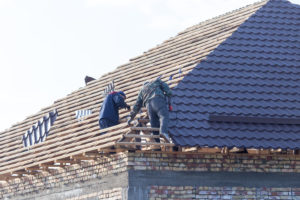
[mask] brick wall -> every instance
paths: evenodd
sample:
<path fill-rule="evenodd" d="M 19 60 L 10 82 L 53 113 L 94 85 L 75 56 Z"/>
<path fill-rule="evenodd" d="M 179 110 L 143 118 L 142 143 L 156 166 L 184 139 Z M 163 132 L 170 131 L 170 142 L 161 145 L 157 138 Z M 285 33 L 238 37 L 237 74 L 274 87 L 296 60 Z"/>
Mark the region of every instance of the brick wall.
<path fill-rule="evenodd" d="M 86 199 L 90 198 L 99 199 L 119 199 L 121 190 L 123 197 L 128 187 L 111 186 L 104 189 L 105 181 L 97 188 L 89 190 L 80 190 L 88 181 L 90 185 L 99 185 L 99 182 L 90 182 L 95 180 L 100 181 L 106 177 L 113 176 L 117 181 L 120 174 L 130 171 L 134 173 L 138 171 L 158 171 L 187 172 L 243 172 L 247 173 L 254 172 L 259 173 L 288 174 L 293 173 L 300 174 L 300 156 L 292 155 L 264 155 L 230 154 L 229 155 L 217 154 L 182 153 L 141 152 L 139 153 L 120 153 L 100 158 L 95 161 L 85 162 L 80 165 L 76 165 L 68 166 L 62 169 L 46 172 L 33 176 L 18 178 L 11 180 L 6 183 L 0 183 L 0 199 L 31 199 L 33 196 L 40 200 L 44 194 L 44 199 L 57 199 L 56 195 L 52 197 L 46 196 L 56 193 L 64 194 L 65 198 L 60 199 Z M 249 195 L 249 200 L 251 195 L 257 196 L 262 195 L 261 199 L 265 199 L 264 195 L 270 199 L 274 197 L 285 199 L 299 199 L 300 187 L 236 187 L 201 187 L 187 184 L 185 188 L 169 185 L 162 185 L 168 189 L 161 190 L 159 185 L 148 185 L 148 197 L 160 199 L 166 198 L 166 193 L 176 195 L 176 199 L 186 199 L 200 197 L 205 199 L 205 195 L 216 195 L 216 199 L 221 198 L 233 197 L 239 199 L 240 194 Z M 167 198 L 174 198 L 172 196 Z"/>
<path fill-rule="evenodd" d="M 81 196 L 77 196 L 70 198 L 65 199 L 67 200 L 83 200 L 90 199 L 107 200 L 122 200 L 122 188 L 113 188 L 115 189 L 105 190 L 104 190 L 88 194 L 80 195 Z"/>
<path fill-rule="evenodd" d="M 112 155 L 109 157 L 104 157 L 95 161 L 84 162 L 80 165 L 67 166 L 64 168 L 56 170 L 49 170 L 49 172 L 43 172 L 34 176 L 30 176 L 11 180 L 6 183 L 0 183 L 0 198 L 10 198 L 13 196 L 24 196 L 29 195 L 54 188 L 59 188 L 62 186 L 75 185 L 76 183 L 80 183 L 95 179 L 100 178 L 107 176 L 111 174 L 116 174 L 127 171 L 127 155 L 124 153 L 120 153 L 118 154 Z"/>
<path fill-rule="evenodd" d="M 216 200 L 227 199 L 243 199 L 252 200 L 256 199 L 269 200 L 271 199 L 294 200 L 300 199 L 300 188 L 272 188 L 262 187 L 258 188 L 236 187 L 205 187 L 183 186 L 174 187 L 170 186 L 152 186 L 149 192 L 149 200 L 177 200 L 206 199 L 212 199 Z"/>
<path fill-rule="evenodd" d="M 237 154 L 231 154 L 227 155 L 219 154 L 210 154 L 182 153 L 178 154 L 174 153 L 129 153 L 128 158 L 128 165 L 129 169 L 140 170 L 160 170 L 183 171 L 208 171 L 217 172 L 221 171 L 232 172 L 290 172 L 300 173 L 300 155 L 259 155 Z"/>

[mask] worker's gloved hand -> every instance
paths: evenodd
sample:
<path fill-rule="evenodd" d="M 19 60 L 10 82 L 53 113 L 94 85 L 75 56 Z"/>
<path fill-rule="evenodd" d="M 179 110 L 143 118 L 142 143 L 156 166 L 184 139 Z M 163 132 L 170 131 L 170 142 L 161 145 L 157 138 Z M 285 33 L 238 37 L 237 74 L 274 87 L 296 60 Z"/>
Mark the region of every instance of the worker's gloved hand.
<path fill-rule="evenodd" d="M 128 104 L 126 108 L 129 112 L 131 109 L 129 105 Z"/>
<path fill-rule="evenodd" d="M 169 105 L 169 111 L 172 111 L 173 109 L 172 105 L 170 103 Z"/>
<path fill-rule="evenodd" d="M 130 118 L 127 122 L 127 124 L 129 127 L 132 121 L 132 118 Z"/>

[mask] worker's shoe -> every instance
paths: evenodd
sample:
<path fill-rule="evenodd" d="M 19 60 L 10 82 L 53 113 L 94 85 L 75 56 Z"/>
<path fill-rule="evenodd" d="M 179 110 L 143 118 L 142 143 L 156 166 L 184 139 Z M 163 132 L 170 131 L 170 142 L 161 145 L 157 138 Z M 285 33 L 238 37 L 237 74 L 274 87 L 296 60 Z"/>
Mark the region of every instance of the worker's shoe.
<path fill-rule="evenodd" d="M 170 138 L 169 134 L 165 133 L 162 133 L 162 137 L 163 136 L 166 141 L 167 139 L 167 142 L 172 143 L 172 139 Z"/>

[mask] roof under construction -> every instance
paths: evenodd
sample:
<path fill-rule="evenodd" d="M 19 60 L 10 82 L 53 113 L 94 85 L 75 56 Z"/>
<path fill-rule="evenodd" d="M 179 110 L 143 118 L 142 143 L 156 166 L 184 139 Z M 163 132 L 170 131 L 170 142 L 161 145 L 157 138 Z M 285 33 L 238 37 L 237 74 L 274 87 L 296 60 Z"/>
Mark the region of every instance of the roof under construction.
<path fill-rule="evenodd" d="M 299 136 L 300 126 L 296 124 L 282 124 L 266 123 L 271 118 L 297 121 L 300 116 L 299 91 L 300 81 L 297 77 L 300 72 L 299 64 L 300 50 L 300 10 L 299 6 L 284 0 L 265 0 L 203 22 L 189 28 L 159 45 L 96 80 L 88 82 L 86 86 L 75 91 L 64 98 L 58 100 L 52 105 L 29 117 L 23 121 L 0 133 L 0 146 L 3 150 L 0 154 L 0 177 L 6 177 L 16 173 L 45 166 L 49 163 L 62 162 L 67 159 L 70 164 L 74 158 L 82 158 L 89 153 L 103 151 L 114 146 L 127 145 L 142 145 L 138 139 L 134 144 L 129 138 L 142 138 L 135 133 L 142 131 L 146 133 L 154 130 L 146 126 L 147 122 L 145 111 L 139 114 L 139 122 L 146 127 L 128 127 L 124 118 L 119 125 L 100 131 L 98 124 L 98 117 L 100 105 L 103 101 L 103 92 L 109 84 L 113 81 L 115 89 L 125 91 L 129 105 L 133 105 L 137 96 L 139 89 L 144 81 L 155 78 L 162 75 L 161 79 L 167 82 L 173 90 L 174 95 L 173 102 L 174 110 L 171 114 L 170 132 L 175 144 L 179 146 L 221 147 L 300 148 Z M 46 135 L 45 141 L 33 144 L 29 148 L 24 146 L 22 139 L 25 133 L 36 133 L 36 127 L 42 124 L 41 119 L 54 111 L 57 115 Z M 84 110 L 88 113 L 82 120 L 78 120 L 78 114 L 80 110 Z M 128 111 L 123 110 L 119 113 L 121 119 L 128 115 Z M 246 121 L 234 121 L 238 117 L 248 117 Z M 261 119 L 260 123 L 252 121 L 254 117 Z M 146 145 L 159 145 L 151 142 Z M 164 143 L 166 147 L 174 144 Z M 168 80 L 171 75 L 173 80 Z"/>

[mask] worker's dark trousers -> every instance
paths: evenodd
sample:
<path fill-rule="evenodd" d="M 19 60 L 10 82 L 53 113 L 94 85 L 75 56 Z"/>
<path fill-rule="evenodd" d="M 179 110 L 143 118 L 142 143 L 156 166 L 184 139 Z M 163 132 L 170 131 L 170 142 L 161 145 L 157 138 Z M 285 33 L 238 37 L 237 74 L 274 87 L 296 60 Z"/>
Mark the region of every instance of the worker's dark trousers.
<path fill-rule="evenodd" d="M 166 100 L 162 97 L 158 96 L 148 101 L 147 108 L 148 114 L 150 119 L 151 127 L 156 128 L 160 128 L 160 133 L 164 133 L 168 134 L 168 133 L 169 113 Z M 157 132 L 153 132 L 154 135 L 159 135 L 159 132 L 155 131 Z M 157 142 L 160 142 L 159 138 L 155 138 L 156 143 Z"/>
<path fill-rule="evenodd" d="M 103 118 L 99 120 L 99 125 L 101 130 L 102 129 L 107 128 L 118 124 L 116 123 L 114 123 L 107 119 Z"/>

